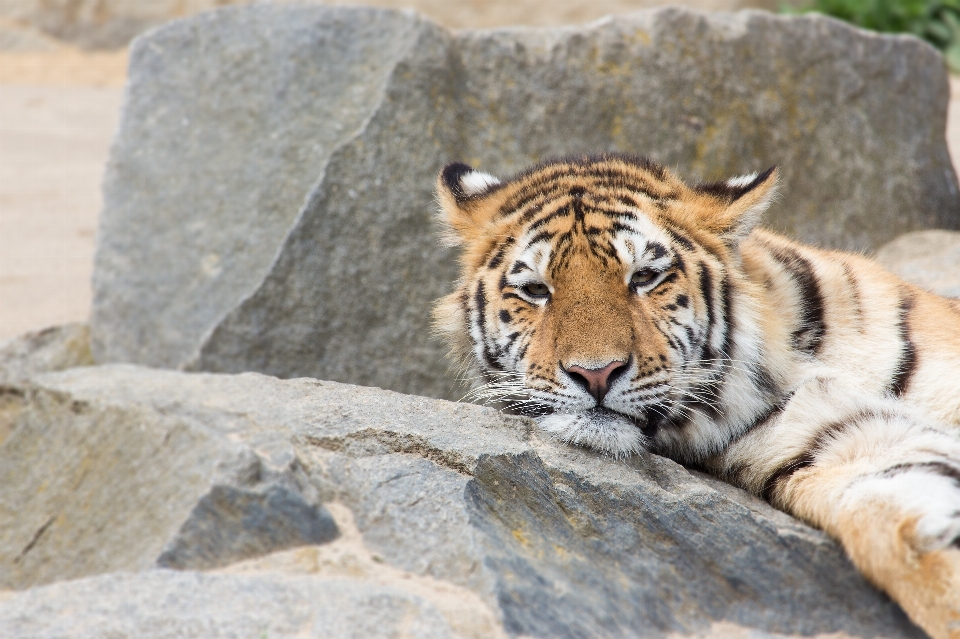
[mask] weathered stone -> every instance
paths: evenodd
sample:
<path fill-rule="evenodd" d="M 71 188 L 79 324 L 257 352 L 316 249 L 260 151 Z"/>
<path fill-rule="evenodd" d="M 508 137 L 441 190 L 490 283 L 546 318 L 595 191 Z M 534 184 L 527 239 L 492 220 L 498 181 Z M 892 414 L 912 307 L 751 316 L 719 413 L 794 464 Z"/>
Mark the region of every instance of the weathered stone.
<path fill-rule="evenodd" d="M 85 324 L 76 323 L 57 326 L 25 334 L 0 343 L 0 387 L 21 387 L 28 383 L 29 378 L 37 374 L 58 371 L 80 366 L 90 366 L 94 364 L 90 348 L 89 327 Z"/>
<path fill-rule="evenodd" d="M 338 534 L 336 524 L 326 510 L 307 503 L 300 494 L 282 486 L 272 486 L 260 493 L 229 486 L 215 486 L 201 498 L 173 541 L 157 560 L 157 566 L 173 568 L 212 568 L 229 564 L 250 557 L 261 556 L 277 549 L 324 543 L 333 540 Z"/>
<path fill-rule="evenodd" d="M 0 450 L 0 587 L 17 588 L 116 570 L 140 570 L 158 564 L 186 568 L 208 568 L 271 551 L 330 539 L 337 534 L 289 444 L 267 435 L 250 443 L 234 441 L 230 435 L 241 426 L 237 415 L 226 411 L 215 429 L 187 413 L 142 410 L 137 404 L 123 404 L 123 398 L 60 396 L 56 391 L 37 387 L 36 376 L 28 389 L 26 410 L 21 414 L 14 430 Z"/>
<path fill-rule="evenodd" d="M 912 37 L 874 35 L 821 16 L 786 18 L 760 12 L 709 14 L 666 8 L 607 19 L 582 27 L 449 33 L 414 14 L 355 8 L 259 6 L 207 14 L 154 31 L 134 45 L 125 112 L 109 166 L 94 279 L 93 344 L 97 361 L 227 372 L 254 370 L 282 377 L 311 376 L 451 399 L 462 395 L 442 358 L 444 346 L 430 338 L 429 309 L 457 275 L 452 253 L 436 241 L 432 220 L 434 175 L 445 163 L 458 158 L 503 175 L 550 156 L 608 149 L 646 154 L 692 178 L 710 179 L 781 165 L 782 198 L 769 214 L 771 227 L 828 246 L 867 250 L 913 228 L 960 228 L 960 200 L 944 137 L 948 85 L 941 57 L 933 48 Z"/>
<path fill-rule="evenodd" d="M 876 259 L 893 272 L 908 281 L 943 296 L 950 297 L 960 297 L 960 233 L 946 230 L 928 230 L 905 234 L 880 248 L 876 255 Z"/>
<path fill-rule="evenodd" d="M 0 452 L 0 574 L 16 573 L 16 587 L 111 570 L 146 568 L 160 554 L 155 541 L 129 551 L 137 536 L 158 540 L 156 519 L 184 520 L 188 501 L 218 500 L 190 486 L 201 469 L 218 463 L 247 478 L 218 485 L 293 486 L 310 503 L 332 502 L 348 509 L 366 548 L 394 569 L 468 589 L 493 611 L 509 636 L 556 637 L 703 634 L 718 626 L 739 628 L 747 635 L 844 633 L 864 637 L 920 636 L 893 603 L 866 583 L 832 540 L 743 492 L 650 454 L 622 462 L 543 439 L 530 422 L 481 407 L 313 380 L 279 380 L 255 374 L 232 376 L 180 373 L 110 365 L 35 377 L 30 404 L 14 434 Z M 204 526 L 179 526 L 182 553 L 210 546 L 191 532 Z M 24 452 L 41 447 L 54 436 L 62 440 L 51 460 Z M 24 599 L 15 598 L 0 606 L 0 621 L 11 613 L 3 605 L 22 607 Z M 102 557 L 97 564 L 86 559 L 94 547 Z M 55 596 L 37 595 L 49 607 Z M 121 433 L 138 431 L 136 440 Z"/>
<path fill-rule="evenodd" d="M 391 638 L 400 636 L 434 639 L 457 637 L 443 616 L 427 601 L 394 588 L 336 580 L 277 574 L 231 575 L 175 572 L 163 570 L 139 574 L 122 573 L 41 587 L 0 600 L 0 631 L 6 639 L 99 639 L 105 637 L 131 639 L 177 638 L 182 639 L 207 639 L 244 637 Z"/>
<path fill-rule="evenodd" d="M 23 408 L 26 388 L 32 376 L 40 373 L 58 371 L 73 367 L 94 365 L 90 349 L 88 325 L 75 323 L 28 333 L 0 343 L 0 445 L 6 440 Z"/>

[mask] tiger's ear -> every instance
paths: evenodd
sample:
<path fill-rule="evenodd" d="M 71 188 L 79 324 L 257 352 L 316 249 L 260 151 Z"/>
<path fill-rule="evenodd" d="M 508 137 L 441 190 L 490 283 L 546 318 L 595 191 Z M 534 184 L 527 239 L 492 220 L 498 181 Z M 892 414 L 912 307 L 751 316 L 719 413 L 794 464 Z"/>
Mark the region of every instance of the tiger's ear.
<path fill-rule="evenodd" d="M 778 178 L 778 168 L 774 166 L 760 173 L 756 173 L 729 179 L 725 181 L 697 186 L 694 190 L 709 197 L 713 202 L 712 210 L 700 224 L 721 236 L 728 245 L 736 245 L 751 232 L 775 198 Z"/>
<path fill-rule="evenodd" d="M 439 174 L 436 187 L 438 200 L 441 208 L 442 220 L 447 228 L 444 239 L 452 245 L 467 243 L 480 234 L 496 213 L 497 207 L 490 197 L 503 183 L 494 176 L 478 171 L 463 163 L 453 163 L 446 166 Z"/>

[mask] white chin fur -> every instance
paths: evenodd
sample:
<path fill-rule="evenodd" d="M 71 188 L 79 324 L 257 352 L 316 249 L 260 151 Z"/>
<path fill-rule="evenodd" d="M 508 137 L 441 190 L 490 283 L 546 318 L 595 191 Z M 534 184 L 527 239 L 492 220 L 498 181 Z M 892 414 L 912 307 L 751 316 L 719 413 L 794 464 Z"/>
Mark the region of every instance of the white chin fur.
<path fill-rule="evenodd" d="M 635 424 L 625 417 L 619 417 L 614 414 L 597 414 L 590 411 L 579 413 L 556 413 L 537 419 L 539 426 L 562 441 L 608 453 L 618 458 L 624 458 L 641 452 L 646 449 L 646 438 Z"/>

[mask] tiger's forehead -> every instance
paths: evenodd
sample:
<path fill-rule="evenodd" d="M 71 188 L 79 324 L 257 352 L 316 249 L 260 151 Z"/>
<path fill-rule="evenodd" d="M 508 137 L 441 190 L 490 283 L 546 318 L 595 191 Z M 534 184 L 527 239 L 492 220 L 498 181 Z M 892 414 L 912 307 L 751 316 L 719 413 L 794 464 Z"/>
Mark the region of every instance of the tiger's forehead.
<path fill-rule="evenodd" d="M 558 162 L 535 168 L 511 179 L 499 207 L 500 218 L 511 217 L 521 224 L 527 223 L 545 208 L 553 208 L 576 197 L 601 210 L 619 205 L 652 212 L 665 210 L 670 204 L 684 198 L 688 190 L 682 182 L 658 165 L 648 162 L 627 161 L 618 159 L 609 159 L 603 162 Z"/>
<path fill-rule="evenodd" d="M 542 272 L 560 267 L 573 260 L 591 259 L 606 269 L 618 262 L 627 266 L 664 257 L 671 243 L 670 238 L 656 219 L 667 202 L 675 200 L 681 194 L 662 182 L 656 190 L 652 187 L 654 176 L 644 171 L 641 176 L 597 171 L 585 174 L 569 174 L 553 166 L 552 170 L 532 175 L 525 191 L 518 191 L 513 199 L 519 202 L 519 207 L 509 211 L 505 217 L 513 223 L 513 235 L 516 239 L 516 255 Z"/>

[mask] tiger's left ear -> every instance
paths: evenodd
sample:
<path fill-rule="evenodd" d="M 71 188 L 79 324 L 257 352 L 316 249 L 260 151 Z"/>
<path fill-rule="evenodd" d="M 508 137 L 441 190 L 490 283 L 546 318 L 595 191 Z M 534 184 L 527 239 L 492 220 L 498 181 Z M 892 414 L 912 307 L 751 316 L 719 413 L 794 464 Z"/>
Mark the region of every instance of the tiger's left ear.
<path fill-rule="evenodd" d="M 733 178 L 726 181 L 696 186 L 695 191 L 711 198 L 714 203 L 713 210 L 706 220 L 701 220 L 702 225 L 721 236 L 728 245 L 736 245 L 749 234 L 757 224 L 775 197 L 778 178 L 778 168 L 774 166 L 762 172 Z"/>
<path fill-rule="evenodd" d="M 463 163 L 453 163 L 446 166 L 438 176 L 436 186 L 438 200 L 441 208 L 442 221 L 448 229 L 443 238 L 451 245 L 468 244 L 477 236 L 482 234 L 484 229 L 496 214 L 497 204 L 491 196 L 502 184 L 500 180 L 493 176 L 475 169 Z"/>

